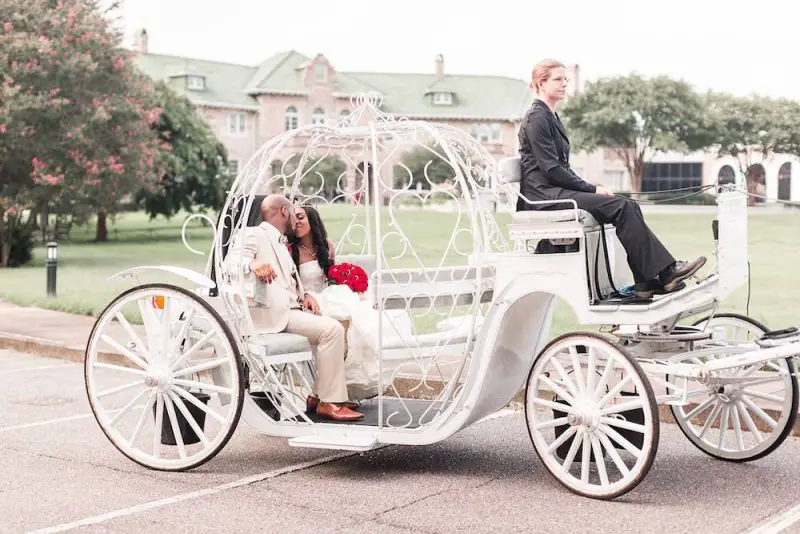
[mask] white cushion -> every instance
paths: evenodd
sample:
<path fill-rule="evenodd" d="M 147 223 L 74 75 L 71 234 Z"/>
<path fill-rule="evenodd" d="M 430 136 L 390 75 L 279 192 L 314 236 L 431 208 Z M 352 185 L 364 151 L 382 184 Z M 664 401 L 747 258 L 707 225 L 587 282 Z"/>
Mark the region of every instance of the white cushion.
<path fill-rule="evenodd" d="M 542 224 L 575 221 L 575 210 L 571 209 L 563 210 L 534 210 L 520 211 L 512 213 L 512 223 Z M 592 215 L 583 210 L 578 210 L 578 221 L 582 223 L 584 227 L 590 227 L 599 225 Z"/>
<path fill-rule="evenodd" d="M 282 332 L 280 333 L 260 334 L 249 338 L 248 343 L 248 348 L 252 351 L 262 356 L 272 356 L 307 352 L 311 351 L 311 345 L 306 337 L 296 334 Z"/>
<path fill-rule="evenodd" d="M 520 183 L 522 174 L 521 167 L 521 159 L 518 155 L 512 157 L 505 157 L 500 159 L 498 163 L 499 176 L 498 177 L 501 183 L 507 184 L 510 183 Z"/>

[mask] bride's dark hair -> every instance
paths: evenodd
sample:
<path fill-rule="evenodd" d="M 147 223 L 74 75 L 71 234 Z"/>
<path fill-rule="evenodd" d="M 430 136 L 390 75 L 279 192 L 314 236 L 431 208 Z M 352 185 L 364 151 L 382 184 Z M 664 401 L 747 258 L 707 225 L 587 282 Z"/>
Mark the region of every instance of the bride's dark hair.
<path fill-rule="evenodd" d="M 319 213 L 313 206 L 306 204 L 298 206 L 304 210 L 309 224 L 314 250 L 317 256 L 317 260 L 327 279 L 329 269 L 332 264 L 330 257 L 330 251 L 327 232 Z M 291 254 L 294 262 L 299 266 L 300 262 L 299 257 L 300 239 L 295 237 L 292 242 Z"/>

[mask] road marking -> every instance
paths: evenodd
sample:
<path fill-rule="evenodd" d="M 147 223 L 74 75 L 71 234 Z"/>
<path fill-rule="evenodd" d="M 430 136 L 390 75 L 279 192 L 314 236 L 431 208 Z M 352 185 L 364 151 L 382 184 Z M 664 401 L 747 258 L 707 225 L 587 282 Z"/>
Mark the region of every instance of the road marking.
<path fill-rule="evenodd" d="M 32 534 L 45 534 L 61 532 L 84 526 L 96 524 L 120 517 L 130 515 L 184 501 L 204 497 L 259 482 L 341 459 L 360 454 L 360 452 L 348 452 L 333 455 L 293 465 L 244 478 L 235 481 L 204 489 L 182 494 L 129 507 L 98 515 L 92 516 L 76 521 L 62 524 L 35 531 Z"/>
<path fill-rule="evenodd" d="M 14 369 L 0 373 L 0 378 L 7 375 L 30 371 L 36 371 L 60 368 L 73 367 L 78 364 L 61 364 L 49 365 L 34 367 Z"/>
<path fill-rule="evenodd" d="M 287 474 L 342 459 L 362 454 L 362 451 L 340 453 L 266 472 L 216 486 L 145 503 L 121 509 L 34 531 L 30 534 L 47 534 L 61 532 L 85 526 L 96 524 L 120 517 L 131 515 L 141 512 L 189 500 L 217 494 L 225 491 L 242 487 Z M 505 408 L 480 420 L 476 424 L 513 415 L 520 412 Z M 378 450 L 389 445 L 381 445 L 370 450 Z"/>
<path fill-rule="evenodd" d="M 776 515 L 752 529 L 748 531 L 748 534 L 771 534 L 785 531 L 789 527 L 800 521 L 800 503 Z"/>
<path fill-rule="evenodd" d="M 70 421 L 93 417 L 94 413 L 90 413 L 70 416 L 66 417 L 23 424 L 12 426 L 0 427 L 0 432 L 24 429 Z"/>

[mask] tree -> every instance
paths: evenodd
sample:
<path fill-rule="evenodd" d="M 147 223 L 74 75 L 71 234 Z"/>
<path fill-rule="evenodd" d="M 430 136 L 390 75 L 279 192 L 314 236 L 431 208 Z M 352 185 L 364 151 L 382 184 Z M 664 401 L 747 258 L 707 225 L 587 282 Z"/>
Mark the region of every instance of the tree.
<path fill-rule="evenodd" d="M 431 189 L 433 185 L 442 184 L 449 180 L 455 183 L 456 179 L 456 173 L 448 158 L 441 149 L 426 145 L 413 148 L 402 156 L 401 163 L 394 166 L 395 186 L 407 189 L 415 189 L 419 186 L 423 189 Z"/>
<path fill-rule="evenodd" d="M 156 157 L 159 141 L 151 127 L 158 119 L 160 110 L 154 106 L 151 83 L 132 63 L 129 53 L 120 48 L 121 35 L 113 29 L 95 0 L 0 0 L 0 59 L 0 212 L 0 265 L 7 266 L 10 249 L 10 228 L 34 227 L 36 213 L 54 204 L 67 205 L 76 213 L 94 212 L 98 214 L 97 240 L 106 240 L 106 216 L 114 211 L 122 198 L 138 189 L 158 175 Z"/>
<path fill-rule="evenodd" d="M 569 99 L 562 112 L 564 118 L 570 129 L 576 147 L 588 150 L 604 147 L 611 149 L 624 163 L 630 176 L 632 191 L 639 192 L 645 167 L 655 152 L 672 150 L 686 152 L 707 148 L 711 141 L 701 99 L 688 84 L 662 76 L 647 79 L 637 75 L 604 79 L 588 84 L 584 91 Z"/>
<path fill-rule="evenodd" d="M 785 99 L 774 99 L 756 96 L 744 98 L 722 93 L 710 93 L 704 96 L 714 143 L 720 156 L 729 154 L 736 160 L 740 171 L 746 178 L 747 191 L 755 195 L 757 187 L 756 164 L 758 158 L 765 160 L 774 153 L 800 154 L 800 132 L 796 129 L 800 121 L 800 103 Z M 750 196 L 747 201 L 751 205 L 755 204 L 756 197 Z"/>
<path fill-rule="evenodd" d="M 169 218 L 182 209 L 191 213 L 196 207 L 216 209 L 221 208 L 231 180 L 227 168 L 227 152 L 206 123 L 197 113 L 195 107 L 186 97 L 179 95 L 164 83 L 160 82 L 155 85 L 156 100 L 162 111 L 158 120 L 153 126 L 162 142 L 156 158 L 160 163 L 163 174 L 158 181 L 140 189 L 135 196 L 136 203 L 144 208 L 151 218 L 160 215 Z"/>
<path fill-rule="evenodd" d="M 316 153 L 308 153 L 303 163 L 303 153 L 294 153 L 278 169 L 278 174 L 284 174 L 287 181 L 286 185 L 295 188 L 304 195 L 311 196 L 320 196 L 329 200 L 342 197 L 348 185 L 346 181 L 347 175 L 347 165 L 337 154 L 333 153 L 320 154 Z M 296 172 L 301 164 L 303 165 L 300 173 Z"/>

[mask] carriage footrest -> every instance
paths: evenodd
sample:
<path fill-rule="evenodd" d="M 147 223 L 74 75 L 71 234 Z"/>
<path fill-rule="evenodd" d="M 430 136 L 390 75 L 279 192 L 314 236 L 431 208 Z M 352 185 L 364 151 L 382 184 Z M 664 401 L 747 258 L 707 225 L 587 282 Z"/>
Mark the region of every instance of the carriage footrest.
<path fill-rule="evenodd" d="M 289 439 L 289 445 L 299 447 L 330 449 L 357 451 L 367 451 L 373 449 L 377 444 L 377 438 L 373 435 L 365 434 L 363 435 L 338 436 L 324 435 L 317 435 L 303 436 Z"/>

